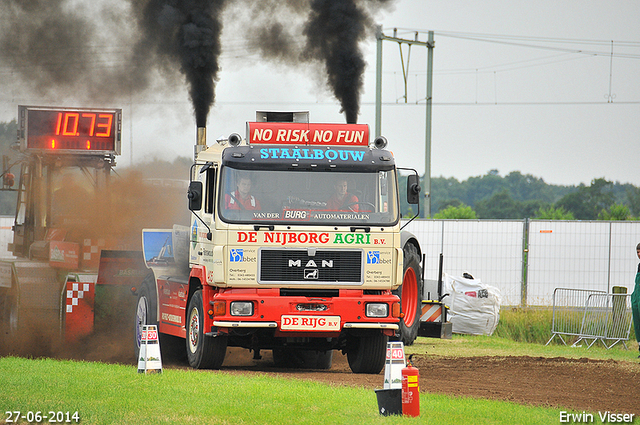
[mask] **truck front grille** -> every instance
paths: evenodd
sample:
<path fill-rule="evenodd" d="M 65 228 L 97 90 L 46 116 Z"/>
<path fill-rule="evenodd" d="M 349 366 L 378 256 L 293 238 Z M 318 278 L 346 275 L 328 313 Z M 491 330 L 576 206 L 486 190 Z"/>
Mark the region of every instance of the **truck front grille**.
<path fill-rule="evenodd" d="M 316 282 L 331 284 L 362 284 L 362 250 L 280 249 L 261 248 L 259 252 L 259 274 L 258 279 L 259 283 L 295 283 L 308 284 Z"/>

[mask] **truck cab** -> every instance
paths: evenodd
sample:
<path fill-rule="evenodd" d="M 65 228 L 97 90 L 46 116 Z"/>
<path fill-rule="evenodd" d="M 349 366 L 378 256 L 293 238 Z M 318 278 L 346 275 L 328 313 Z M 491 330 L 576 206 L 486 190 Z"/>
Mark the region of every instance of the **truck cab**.
<path fill-rule="evenodd" d="M 138 335 L 143 324 L 158 324 L 160 332 L 185 338 L 188 361 L 195 368 L 220 368 L 228 346 L 245 347 L 260 357 L 260 350 L 272 350 L 275 363 L 330 368 L 334 349 L 346 353 L 352 371 L 358 373 L 379 373 L 384 364 L 388 339 L 396 337 L 401 325 L 402 308 L 398 291 L 404 279 L 403 241 L 401 237 L 397 171 L 392 153 L 369 144 L 368 126 L 352 124 L 312 124 L 305 122 L 257 122 L 248 123 L 245 139 L 236 134 L 199 152 L 192 168 L 188 207 L 193 211 L 190 229 L 173 230 L 174 251 L 188 252 L 188 261 L 178 260 L 170 272 L 160 267 L 153 267 L 156 286 L 144 291 L 150 299 L 139 300 L 137 319 Z M 417 315 L 420 276 L 417 271 L 414 311 Z M 148 313 L 149 307 L 158 311 Z"/>

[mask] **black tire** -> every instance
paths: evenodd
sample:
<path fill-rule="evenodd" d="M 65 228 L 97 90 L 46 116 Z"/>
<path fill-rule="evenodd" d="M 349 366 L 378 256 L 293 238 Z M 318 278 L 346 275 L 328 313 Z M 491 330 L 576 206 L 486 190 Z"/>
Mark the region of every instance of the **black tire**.
<path fill-rule="evenodd" d="M 139 359 L 141 335 L 144 325 L 158 325 L 157 314 L 157 300 L 155 288 L 155 277 L 151 274 L 144 279 L 141 285 L 136 305 L 136 309 L 134 329 L 134 342 L 135 358 Z"/>
<path fill-rule="evenodd" d="M 193 295 L 189 303 L 187 311 L 187 329 L 186 342 L 187 356 L 190 366 L 197 369 L 217 369 L 221 367 L 225 357 L 228 340 L 226 336 L 219 336 L 213 337 L 205 335 L 204 330 L 204 315 L 202 290 L 197 290 Z"/>
<path fill-rule="evenodd" d="M 0 354 L 6 354 L 2 348 L 6 348 L 12 345 L 18 334 L 18 309 L 17 296 L 8 292 L 9 291 L 4 292 L 0 291 Z"/>
<path fill-rule="evenodd" d="M 306 350 L 295 348 L 284 347 L 282 348 L 274 348 L 272 351 L 275 366 L 286 368 L 297 368 L 318 369 L 327 370 L 332 367 L 333 350 L 324 351 Z"/>
<path fill-rule="evenodd" d="M 136 305 L 136 309 L 134 331 L 134 346 L 136 359 L 138 358 L 140 347 L 140 338 L 143 325 L 159 325 L 157 314 L 157 301 L 155 287 L 155 279 L 153 274 L 149 274 L 145 279 L 141 285 Z M 172 361 L 180 363 L 186 361 L 186 353 L 184 349 L 184 339 L 168 335 L 159 333 L 159 342 L 163 361 Z"/>
<path fill-rule="evenodd" d="M 399 322 L 399 328 L 393 340 L 402 341 L 405 346 L 413 344 L 418 334 L 420 323 L 422 294 L 423 290 L 423 286 L 420 259 L 417 248 L 411 243 L 406 243 L 403 249 L 404 260 L 403 281 L 402 285 L 392 292 L 400 298 L 401 308 L 403 316 Z"/>
<path fill-rule="evenodd" d="M 378 331 L 361 336 L 351 336 L 348 346 L 347 355 L 347 359 L 352 372 L 356 373 L 377 374 L 381 371 L 385 364 L 388 337 L 381 332 Z"/>

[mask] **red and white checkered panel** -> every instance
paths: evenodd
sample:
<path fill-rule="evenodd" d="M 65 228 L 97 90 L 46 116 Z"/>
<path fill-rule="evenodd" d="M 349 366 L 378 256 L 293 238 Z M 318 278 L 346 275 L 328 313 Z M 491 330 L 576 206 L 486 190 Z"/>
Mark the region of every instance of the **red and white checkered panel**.
<path fill-rule="evenodd" d="M 100 254 L 101 250 L 105 248 L 106 244 L 105 239 L 84 239 L 82 246 L 82 254 L 81 263 L 83 269 L 98 269 L 100 260 Z"/>
<path fill-rule="evenodd" d="M 76 341 L 80 338 L 89 334 L 93 331 L 94 317 L 94 307 L 95 287 L 96 275 L 74 276 L 74 280 L 78 281 L 67 280 L 66 285 L 65 325 L 65 341 L 72 342 Z"/>
<path fill-rule="evenodd" d="M 78 306 L 80 300 L 85 301 L 85 293 L 88 296 L 91 290 L 91 284 L 87 283 L 67 282 L 67 294 L 66 313 L 72 313 L 74 306 Z"/>

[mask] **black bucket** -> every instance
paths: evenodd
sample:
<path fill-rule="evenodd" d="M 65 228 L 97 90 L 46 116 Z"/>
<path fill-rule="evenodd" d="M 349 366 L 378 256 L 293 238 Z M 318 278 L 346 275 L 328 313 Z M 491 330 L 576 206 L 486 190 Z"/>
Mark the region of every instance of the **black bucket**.
<path fill-rule="evenodd" d="M 376 394 L 378 403 L 378 410 L 380 414 L 384 416 L 395 415 L 402 415 L 402 400 L 401 389 L 375 389 Z"/>

